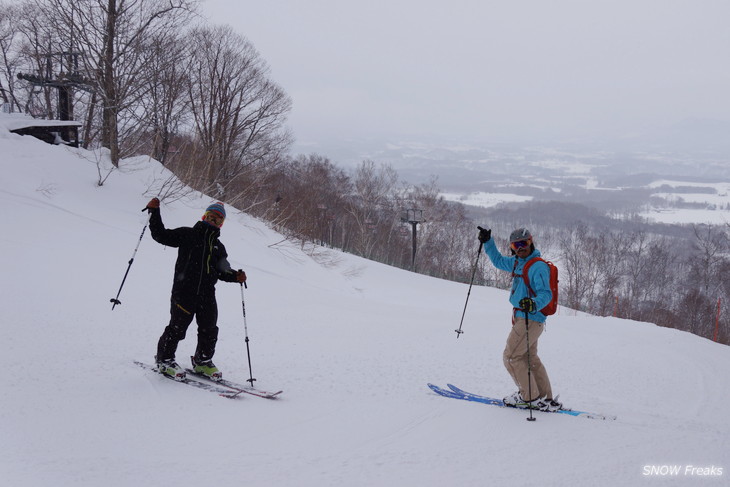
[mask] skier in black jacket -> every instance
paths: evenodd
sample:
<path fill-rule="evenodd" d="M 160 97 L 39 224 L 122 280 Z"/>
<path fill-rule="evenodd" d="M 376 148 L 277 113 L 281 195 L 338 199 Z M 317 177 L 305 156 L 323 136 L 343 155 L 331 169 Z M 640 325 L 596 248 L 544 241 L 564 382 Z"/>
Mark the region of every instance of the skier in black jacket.
<path fill-rule="evenodd" d="M 212 361 L 218 336 L 217 317 L 217 304 L 215 296 L 215 285 L 218 280 L 242 283 L 246 282 L 246 275 L 242 270 L 234 271 L 228 262 L 226 249 L 218 239 L 226 215 L 223 203 L 217 201 L 207 208 L 201 220 L 192 227 L 181 227 L 174 229 L 166 229 L 161 218 L 158 198 L 153 198 L 146 207 L 150 214 L 150 231 L 154 240 L 164 245 L 178 248 L 171 298 L 171 318 L 158 343 L 156 361 L 159 371 L 181 381 L 185 376 L 185 371 L 176 363 L 175 358 L 178 343 L 185 338 L 186 332 L 195 316 L 198 327 L 198 339 L 196 351 L 192 360 L 193 370 L 219 381 L 223 376 Z"/>

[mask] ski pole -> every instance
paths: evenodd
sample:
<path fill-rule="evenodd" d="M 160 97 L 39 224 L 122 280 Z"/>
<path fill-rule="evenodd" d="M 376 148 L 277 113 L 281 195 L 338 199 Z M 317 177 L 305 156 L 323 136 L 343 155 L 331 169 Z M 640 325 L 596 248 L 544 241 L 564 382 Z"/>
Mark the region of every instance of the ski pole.
<path fill-rule="evenodd" d="M 243 318 L 245 334 L 245 340 L 248 359 L 248 362 L 250 377 L 246 382 L 250 382 L 253 388 L 253 383 L 256 379 L 253 378 L 252 373 L 251 360 L 249 344 L 249 339 L 247 329 L 246 314 L 244 296 L 243 288 L 244 290 L 245 281 L 244 283 L 240 283 L 241 287 L 241 297 L 243 314 Z"/>
<path fill-rule="evenodd" d="M 528 377 L 528 396 L 532 399 L 531 384 L 531 368 L 530 351 L 529 334 L 528 317 L 528 313 L 527 309 L 522 309 L 525 314 L 526 337 L 527 353 Z M 526 419 L 529 421 L 534 421 L 537 419 L 533 417 L 532 407 L 528 403 L 528 406 L 530 413 L 529 417 Z"/>
<path fill-rule="evenodd" d="M 109 299 L 113 304 L 112 311 L 116 305 L 121 305 L 121 301 L 118 299 L 124 285 L 127 277 L 130 270 L 146 229 L 149 223 L 148 221 L 144 226 L 132 256 L 128 263 L 128 266 L 125 273 L 117 294 L 115 298 Z M 147 209 L 146 207 L 141 211 L 146 211 Z"/>
<path fill-rule="evenodd" d="M 459 338 L 460 334 L 464 333 L 461 328 L 462 328 L 463 322 L 465 315 L 469 298 L 474 280 L 478 262 L 482 247 L 482 243 L 480 242 L 472 272 L 471 279 L 463 311 L 460 323 L 459 328 L 454 331 L 457 333 L 457 339 Z"/>

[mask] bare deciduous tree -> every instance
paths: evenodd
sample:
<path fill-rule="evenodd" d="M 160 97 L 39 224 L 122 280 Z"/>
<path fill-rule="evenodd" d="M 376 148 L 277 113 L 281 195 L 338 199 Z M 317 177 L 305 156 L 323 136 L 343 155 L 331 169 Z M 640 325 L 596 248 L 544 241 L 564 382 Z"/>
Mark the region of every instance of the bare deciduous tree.
<path fill-rule="evenodd" d="M 597 239 L 592 236 L 585 224 L 580 224 L 571 231 L 563 233 L 559 240 L 561 248 L 560 260 L 562 269 L 561 278 L 563 292 L 563 298 L 566 305 L 574 309 L 587 310 L 590 305 L 595 294 L 595 287 L 597 283 L 598 261 L 595 256 L 597 244 Z"/>
<path fill-rule="evenodd" d="M 367 160 L 361 163 L 356 170 L 353 182 L 352 189 L 347 210 L 349 217 L 352 219 L 357 236 L 354 249 L 357 254 L 371 259 L 374 255 L 376 246 L 385 247 L 386 242 L 379 241 L 384 235 L 378 235 L 377 229 L 385 230 L 387 240 L 393 229 L 393 224 L 397 219 L 397 211 L 394 207 L 396 196 L 395 192 L 398 182 L 398 176 L 394 169 L 388 165 L 377 166 L 373 161 Z"/>
<path fill-rule="evenodd" d="M 187 103 L 187 86 L 190 79 L 185 68 L 186 60 L 186 48 L 182 35 L 164 32 L 158 37 L 150 39 L 145 49 L 147 60 L 143 65 L 140 81 L 143 85 L 143 95 L 141 99 L 141 115 L 138 119 L 138 125 L 145 130 L 146 137 L 150 139 L 149 148 L 152 157 L 165 164 L 174 141 L 188 119 Z"/>
<path fill-rule="evenodd" d="M 0 72 L 0 96 L 3 102 L 11 104 L 11 109 L 21 106 L 15 95 L 15 83 L 18 66 L 18 49 L 13 45 L 19 43 L 18 26 L 18 8 L 13 5 L 9 5 L 4 3 L 0 3 L 0 56 L 2 56 L 2 66 Z"/>
<path fill-rule="evenodd" d="M 264 165 L 282 157 L 290 142 L 290 136 L 282 126 L 291 107 L 291 100 L 280 87 L 268 79 L 268 67 L 250 42 L 227 26 L 195 28 L 189 35 L 190 60 L 188 69 L 191 75 L 188 98 L 194 122 L 196 136 L 205 157 L 206 181 L 211 187 L 219 187 L 225 196 L 227 184 L 248 167 Z"/>
<path fill-rule="evenodd" d="M 197 5 L 197 0 L 32 0 L 40 11 L 48 12 L 48 17 L 61 38 L 73 44 L 72 48 L 79 49 L 86 55 L 82 58 L 86 72 L 95 83 L 97 97 L 101 105 L 102 119 L 101 144 L 109 149 L 112 162 L 116 167 L 122 155 L 119 142 L 121 131 L 130 127 L 120 127 L 120 119 L 133 110 L 140 94 L 140 75 L 145 65 L 145 48 L 149 40 L 162 37 L 163 33 L 173 32 L 185 23 Z"/>

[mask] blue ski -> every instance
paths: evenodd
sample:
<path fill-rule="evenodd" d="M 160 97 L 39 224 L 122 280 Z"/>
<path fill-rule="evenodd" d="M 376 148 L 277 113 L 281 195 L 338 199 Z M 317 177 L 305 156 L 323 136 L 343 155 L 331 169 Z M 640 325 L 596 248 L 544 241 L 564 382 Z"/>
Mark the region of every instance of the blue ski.
<path fill-rule="evenodd" d="M 445 389 L 429 383 L 428 387 L 436 393 L 445 397 L 470 401 L 493 405 L 501 407 L 507 407 L 502 400 L 479 395 L 465 391 L 451 384 L 448 384 L 449 389 Z M 611 420 L 615 420 L 617 416 L 612 416 L 568 409 L 562 409 L 551 412 L 592 419 Z M 534 408 L 533 411 L 541 411 Z"/>

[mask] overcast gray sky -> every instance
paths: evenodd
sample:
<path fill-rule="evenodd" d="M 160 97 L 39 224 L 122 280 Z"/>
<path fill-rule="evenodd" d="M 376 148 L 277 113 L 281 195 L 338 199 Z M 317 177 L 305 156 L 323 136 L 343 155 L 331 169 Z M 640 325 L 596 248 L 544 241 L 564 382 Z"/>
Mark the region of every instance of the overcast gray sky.
<path fill-rule="evenodd" d="M 206 0 L 202 10 L 212 23 L 230 25 L 254 44 L 271 68 L 271 75 L 295 101 L 289 122 L 299 142 L 349 136 L 464 136 L 497 140 L 502 139 L 618 135 L 693 118 L 730 121 L 730 0 L 387 0 Z"/>

